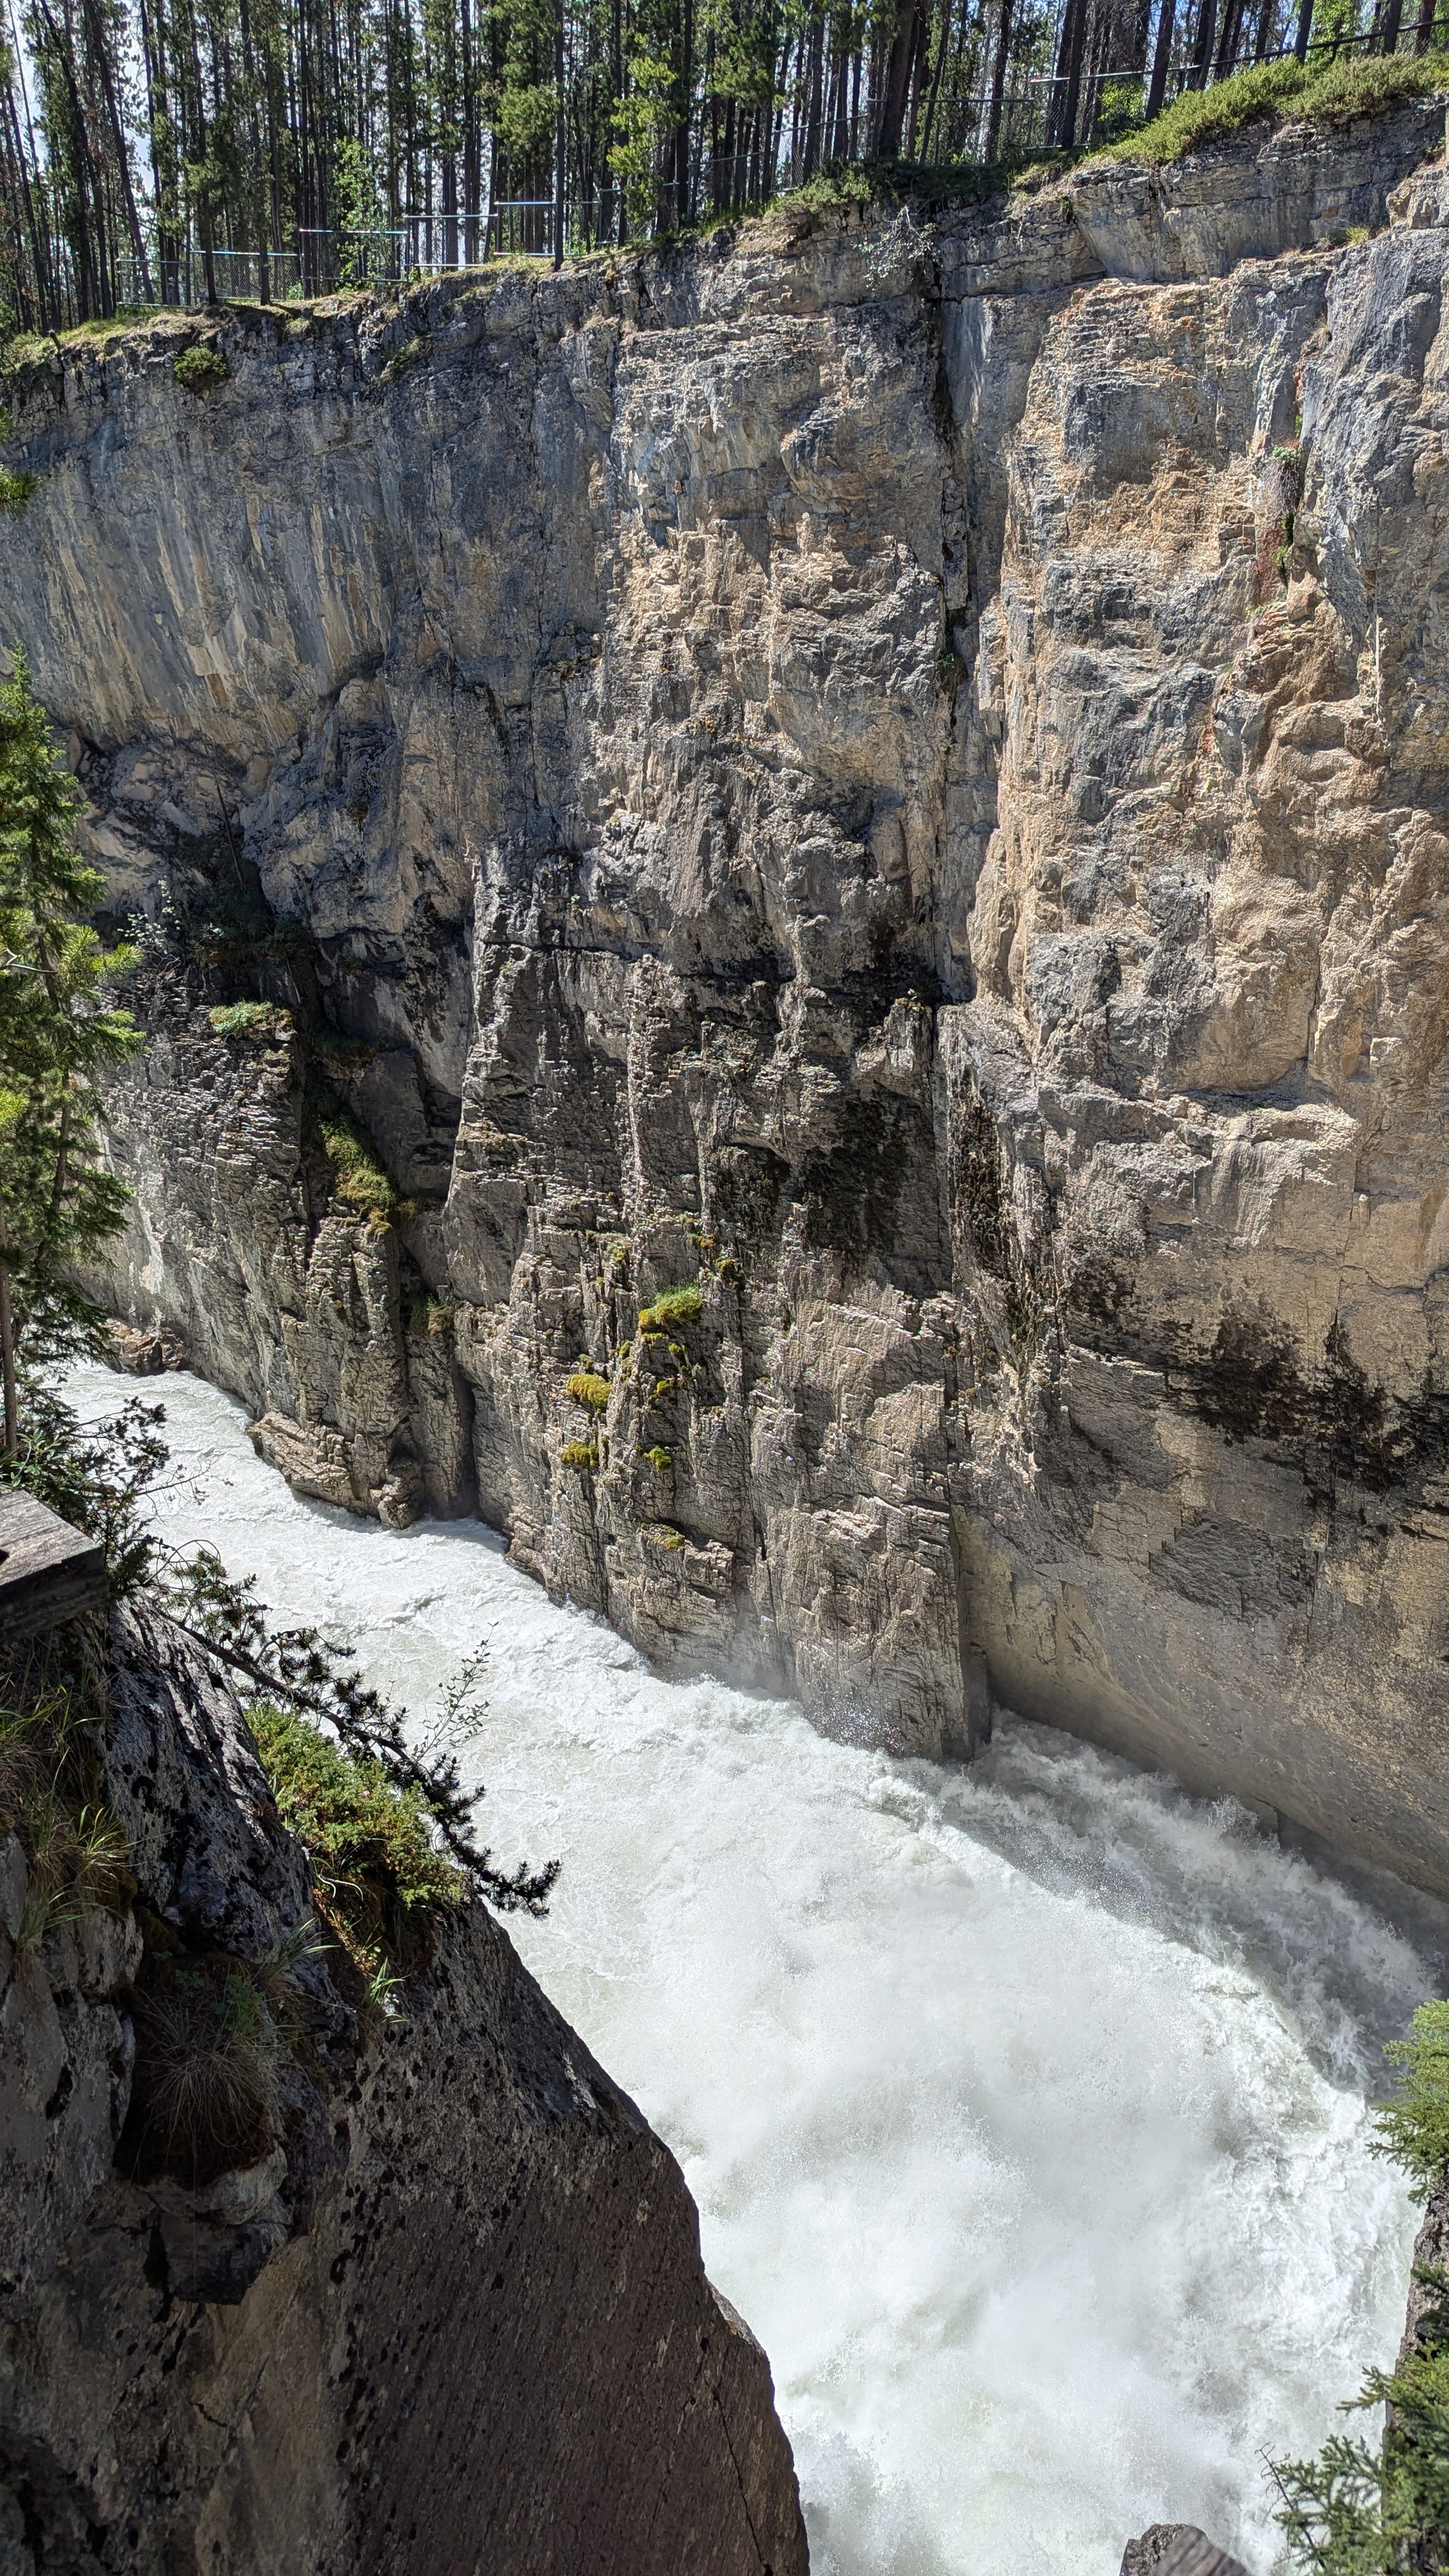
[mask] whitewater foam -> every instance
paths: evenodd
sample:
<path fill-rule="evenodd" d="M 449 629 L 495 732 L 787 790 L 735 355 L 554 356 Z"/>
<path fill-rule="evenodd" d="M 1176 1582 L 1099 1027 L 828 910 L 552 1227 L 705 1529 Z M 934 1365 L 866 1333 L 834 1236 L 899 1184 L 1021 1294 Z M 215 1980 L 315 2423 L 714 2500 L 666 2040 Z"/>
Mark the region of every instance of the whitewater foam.
<path fill-rule="evenodd" d="M 479 1525 L 429 1524 L 400 1535 L 297 1498 L 250 1453 L 239 1408 L 197 1380 L 172 1376 L 159 1388 L 178 1472 L 154 1507 L 169 1539 L 209 1542 L 287 1618 L 324 1621 L 358 1648 L 365 1670 L 426 1720 L 462 1657 L 488 1646 L 488 1712 L 463 1750 L 499 1860 L 564 1858 L 550 1919 L 509 1925 L 531 1969 L 680 2156 L 699 2205 L 707 2264 L 767 2346 L 800 2470 L 818 2576 L 1114 2576 L 1125 2536 L 1155 2519 L 1196 2520 L 1264 2576 L 1279 2557 L 1265 2460 L 1318 2447 L 1367 2364 L 1397 2344 L 1414 2220 L 1401 2177 L 1369 2154 L 1365 2092 L 1378 2081 L 1379 2048 L 1427 1991 L 1442 1909 L 1398 1903 L 1279 1848 L 1231 1804 L 1209 1805 L 1053 1732 L 1009 1720 L 973 1769 L 904 1762 L 817 1735 L 797 1708 L 705 1681 L 667 1685 L 597 1619 L 551 1605 Z M 86 1412 L 114 1409 L 120 1382 L 86 1369 L 71 1384 Z"/>

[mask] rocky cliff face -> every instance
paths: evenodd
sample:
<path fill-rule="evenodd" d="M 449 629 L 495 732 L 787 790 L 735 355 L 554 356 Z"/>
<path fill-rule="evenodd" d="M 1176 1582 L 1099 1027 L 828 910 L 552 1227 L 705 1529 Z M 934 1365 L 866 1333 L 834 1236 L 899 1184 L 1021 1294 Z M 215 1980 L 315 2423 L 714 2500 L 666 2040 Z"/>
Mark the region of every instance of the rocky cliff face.
<path fill-rule="evenodd" d="M 1449 1210 L 1443 1144 L 1449 921 L 1446 767 L 1442 108 L 1421 104 L 1346 131 L 1259 130 L 1235 153 L 1158 172 L 1091 170 L 937 220 L 784 217 L 682 255 L 479 279 L 390 308 L 340 299 L 307 315 L 232 313 L 216 326 L 230 381 L 198 400 L 171 376 L 186 323 L 134 332 L 16 388 L 17 447 L 41 485 L 0 559 L 0 619 L 22 635 L 92 793 L 119 909 L 171 880 L 200 937 L 141 978 L 156 1043 L 116 1092 L 116 1150 L 138 1199 L 114 1297 L 253 1406 L 259 1444 L 303 1489 L 386 1515 L 480 1507 L 550 1588 L 602 1609 L 652 1655 L 800 1691 L 817 1715 L 926 1752 L 969 1751 L 996 1696 L 1449 1889 Z M 206 1005 L 242 993 L 287 1004 L 292 1018 L 216 1030 Z M 698 1317 L 654 1300 L 697 1281 Z"/>
<path fill-rule="evenodd" d="M 130 1615 L 117 1626 L 110 1717 L 97 1743 L 101 1792 L 127 1833 L 138 1890 L 134 1907 L 47 1926 L 27 1900 L 25 1860 L 14 1837 L 0 1847 L 0 2565 L 6 2576 L 166 2576 L 201 2567 L 231 2576 L 438 2576 L 803 2576 L 807 2556 L 788 2445 L 775 2417 L 766 2358 L 702 2273 L 695 2211 L 675 2162 L 543 1996 L 483 1909 L 469 1906 L 401 1995 L 401 2011 L 364 2034 L 321 1959 L 291 1941 L 311 1902 L 306 1858 L 282 1828 L 232 1701 L 166 1623 Z M 299 2025 L 277 2082 L 277 2144 L 242 2171 L 140 2174 L 133 2133 L 137 2084 L 145 2088 L 143 1946 L 275 1985 L 282 1959 Z"/>

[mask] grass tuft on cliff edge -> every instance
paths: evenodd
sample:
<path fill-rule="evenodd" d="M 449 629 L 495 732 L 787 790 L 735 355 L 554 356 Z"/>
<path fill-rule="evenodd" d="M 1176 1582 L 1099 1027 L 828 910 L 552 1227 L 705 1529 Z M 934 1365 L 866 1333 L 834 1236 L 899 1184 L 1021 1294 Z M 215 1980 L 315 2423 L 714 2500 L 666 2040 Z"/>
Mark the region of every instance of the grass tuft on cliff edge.
<path fill-rule="evenodd" d="M 317 1909 L 327 1928 L 370 1985 L 427 1957 L 431 1924 L 439 1914 L 462 1904 L 464 1875 L 435 1845 L 420 1796 L 392 1781 L 379 1763 L 351 1756 L 298 1713 L 261 1700 L 248 1708 L 246 1721 L 284 1823 L 305 1846 L 312 1862 Z"/>
<path fill-rule="evenodd" d="M 315 1090 L 308 1100 L 307 1123 L 311 1141 L 320 1146 L 333 1172 L 333 1186 L 338 1197 L 379 1227 L 415 1214 L 414 1204 L 402 1196 L 385 1167 L 373 1140 L 347 1107 L 334 1096 L 319 1096 Z"/>
<path fill-rule="evenodd" d="M 1184 93 L 1153 122 L 1091 156 L 1084 169 L 1112 161 L 1142 161 L 1159 166 L 1216 142 L 1229 140 L 1247 126 L 1270 117 L 1332 120 L 1382 113 L 1410 99 L 1449 91 L 1449 53 L 1438 52 L 1419 57 L 1400 55 L 1336 62 L 1315 70 L 1291 60 L 1255 66 L 1208 89 Z"/>

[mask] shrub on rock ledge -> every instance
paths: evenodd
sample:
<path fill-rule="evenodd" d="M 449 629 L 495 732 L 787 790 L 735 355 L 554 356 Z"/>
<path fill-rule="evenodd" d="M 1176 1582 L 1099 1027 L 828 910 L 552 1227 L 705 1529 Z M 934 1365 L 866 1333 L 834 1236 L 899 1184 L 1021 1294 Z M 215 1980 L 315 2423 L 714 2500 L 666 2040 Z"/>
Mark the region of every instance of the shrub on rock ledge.
<path fill-rule="evenodd" d="M 703 1296 L 698 1284 L 685 1284 L 664 1290 L 656 1298 L 650 1308 L 639 1310 L 639 1327 L 642 1333 L 660 1333 L 680 1328 L 698 1321 L 703 1308 Z"/>
<path fill-rule="evenodd" d="M 427 1955 L 433 1918 L 462 1902 L 464 1876 L 435 1846 L 420 1797 L 393 1784 L 379 1763 L 355 1759 L 296 1712 L 260 1701 L 247 1711 L 248 1725 L 283 1821 L 304 1845 L 312 1862 L 318 1913 L 353 1963 L 373 1985 L 393 1967 L 414 1964 Z"/>
<path fill-rule="evenodd" d="M 384 1166 L 370 1138 L 350 1112 L 341 1107 L 321 1111 L 317 1117 L 317 1132 L 324 1152 L 334 1171 L 337 1195 L 377 1222 L 414 1214 L 412 1203 L 404 1200 Z"/>
<path fill-rule="evenodd" d="M 283 1038 L 289 1036 L 293 1027 L 291 1015 L 285 1008 L 266 1002 L 241 1001 L 227 1005 L 214 1006 L 207 1012 L 211 1027 L 216 1034 L 229 1038 Z"/>
<path fill-rule="evenodd" d="M 228 380 L 229 371 L 225 358 L 219 350 L 207 345 L 195 345 L 184 351 L 175 361 L 172 372 L 176 382 L 196 397 L 204 397 Z"/>

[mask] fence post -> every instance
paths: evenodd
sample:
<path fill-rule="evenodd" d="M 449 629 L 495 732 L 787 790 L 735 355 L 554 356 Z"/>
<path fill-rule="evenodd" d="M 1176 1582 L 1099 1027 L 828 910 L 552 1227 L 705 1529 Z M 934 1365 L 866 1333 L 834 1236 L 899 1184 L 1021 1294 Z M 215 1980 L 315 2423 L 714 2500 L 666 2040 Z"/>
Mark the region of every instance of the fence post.
<path fill-rule="evenodd" d="M 564 82 L 565 62 L 564 0 L 559 0 L 555 40 L 556 111 L 556 159 L 553 264 L 555 270 L 561 269 L 564 253 L 565 201 L 565 98 Z"/>

